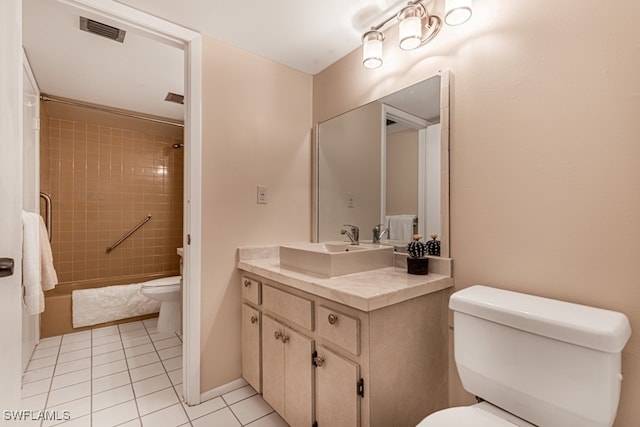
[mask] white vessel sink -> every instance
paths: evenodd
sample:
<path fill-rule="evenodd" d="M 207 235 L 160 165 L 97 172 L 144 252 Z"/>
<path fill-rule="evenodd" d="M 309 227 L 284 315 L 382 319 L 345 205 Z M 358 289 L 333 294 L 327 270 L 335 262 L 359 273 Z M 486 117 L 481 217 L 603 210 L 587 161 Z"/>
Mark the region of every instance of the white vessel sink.
<path fill-rule="evenodd" d="M 286 268 L 327 277 L 332 277 L 392 266 L 393 262 L 393 248 L 389 246 L 383 246 L 376 244 L 367 244 L 353 245 L 343 242 L 328 242 L 326 243 L 303 243 L 284 245 L 280 245 L 280 265 Z"/>

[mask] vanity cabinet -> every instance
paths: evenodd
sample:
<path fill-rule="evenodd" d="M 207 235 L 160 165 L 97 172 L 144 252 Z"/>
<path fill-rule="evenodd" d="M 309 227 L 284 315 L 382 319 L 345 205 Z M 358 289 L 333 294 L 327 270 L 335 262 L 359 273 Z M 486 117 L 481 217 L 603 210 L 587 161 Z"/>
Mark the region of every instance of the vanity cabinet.
<path fill-rule="evenodd" d="M 293 427 L 360 427 L 414 426 L 431 413 L 448 406 L 448 347 L 447 306 L 449 291 L 445 289 L 366 312 L 245 271 L 243 280 L 243 376 L 252 385 L 256 382 L 254 368 L 258 366 L 263 398 Z M 255 363 L 255 332 L 248 327 L 252 316 L 262 320 L 258 347 L 261 351 L 261 363 Z M 251 302 L 248 298 L 254 298 L 258 303 Z"/>
<path fill-rule="evenodd" d="M 313 419 L 312 411 L 313 407 L 313 374 L 310 359 L 314 344 L 313 340 L 297 332 L 293 329 L 265 314 L 263 320 L 262 340 L 263 346 L 263 398 L 292 426 L 311 426 Z"/>
<path fill-rule="evenodd" d="M 359 365 L 320 345 L 317 350 L 315 359 L 316 365 L 316 395 L 315 418 L 319 426 L 359 426 L 361 393 L 360 387 L 365 385 L 361 381 Z"/>
<path fill-rule="evenodd" d="M 318 333 L 320 337 L 336 345 L 354 355 L 360 355 L 359 345 L 360 341 L 359 334 L 360 329 L 358 318 L 351 317 L 342 313 L 324 306 L 320 305 L 317 312 Z"/>
<path fill-rule="evenodd" d="M 242 367 L 243 377 L 259 394 L 262 390 L 261 379 L 261 312 L 246 303 L 243 303 L 242 308 Z"/>
<path fill-rule="evenodd" d="M 248 277 L 243 277 L 242 281 L 243 285 L 242 290 L 242 294 L 243 300 L 249 303 L 257 306 L 261 304 L 261 282 L 257 280 L 252 279 Z"/>
<path fill-rule="evenodd" d="M 258 308 L 261 302 L 261 282 L 248 277 L 243 277 L 242 282 L 242 295 L 243 299 L 241 328 L 242 336 L 242 370 L 244 378 L 259 394 L 262 390 L 261 366 L 262 360 L 261 338 L 262 318 L 261 313 Z"/>

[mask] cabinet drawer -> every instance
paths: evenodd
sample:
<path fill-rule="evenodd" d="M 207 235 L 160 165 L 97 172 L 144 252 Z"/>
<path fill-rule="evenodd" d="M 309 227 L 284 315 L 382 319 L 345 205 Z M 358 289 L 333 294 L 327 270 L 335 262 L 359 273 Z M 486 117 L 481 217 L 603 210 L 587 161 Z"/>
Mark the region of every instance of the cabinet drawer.
<path fill-rule="evenodd" d="M 261 304 L 261 283 L 253 279 L 246 277 L 242 277 L 242 298 L 257 305 Z"/>
<path fill-rule="evenodd" d="M 262 302 L 264 310 L 269 310 L 275 314 L 293 322 L 303 327 L 308 330 L 313 330 L 313 302 L 311 301 L 277 289 L 265 284 L 262 290 Z"/>
<path fill-rule="evenodd" d="M 359 342 L 359 319 L 351 317 L 323 306 L 319 306 L 317 310 L 318 315 L 317 324 L 319 336 L 333 343 L 355 355 L 359 355 L 360 351 Z"/>

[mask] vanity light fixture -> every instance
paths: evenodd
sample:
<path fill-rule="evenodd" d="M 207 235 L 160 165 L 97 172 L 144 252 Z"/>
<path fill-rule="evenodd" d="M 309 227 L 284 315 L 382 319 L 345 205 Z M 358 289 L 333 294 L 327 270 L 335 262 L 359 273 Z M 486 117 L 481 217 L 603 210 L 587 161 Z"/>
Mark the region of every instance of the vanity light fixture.
<path fill-rule="evenodd" d="M 441 18 L 435 15 L 430 15 L 427 8 L 423 3 L 424 0 L 412 0 L 396 14 L 389 17 L 379 24 L 374 26 L 362 36 L 363 50 L 363 67 L 371 69 L 377 68 L 383 64 L 382 53 L 382 43 L 385 38 L 381 29 L 396 18 L 399 23 L 398 27 L 399 33 L 399 47 L 404 50 L 412 50 L 425 45 L 433 39 L 440 31 L 442 24 Z M 446 0 L 445 7 L 445 22 L 449 25 L 459 25 L 467 21 L 471 16 L 472 11 L 471 6 L 472 0 Z"/>

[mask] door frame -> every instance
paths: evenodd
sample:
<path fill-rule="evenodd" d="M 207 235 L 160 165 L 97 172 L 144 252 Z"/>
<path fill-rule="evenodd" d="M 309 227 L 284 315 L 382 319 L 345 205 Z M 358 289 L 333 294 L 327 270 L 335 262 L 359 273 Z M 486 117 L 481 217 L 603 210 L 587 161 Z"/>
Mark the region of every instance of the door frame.
<path fill-rule="evenodd" d="M 381 115 L 382 113 L 381 124 L 381 162 L 380 167 L 381 172 L 380 177 L 380 224 L 385 224 L 386 214 L 386 179 L 387 149 L 387 120 L 391 119 L 399 123 L 406 125 L 419 131 L 419 148 L 426 144 L 426 134 L 423 130 L 427 128 L 431 123 L 421 118 L 386 104 L 382 104 Z M 419 176 L 418 226 L 420 227 L 424 221 L 424 214 L 426 213 L 422 208 L 425 203 L 423 199 L 424 186 L 422 176 Z M 426 165 L 423 159 L 419 156 L 419 174 Z"/>
<path fill-rule="evenodd" d="M 0 227 L 3 235 L 0 241 L 0 257 L 14 258 L 14 269 L 12 275 L 0 278 L 0 322 L 3 326 L 0 333 L 3 344 L 0 351 L 0 401 L 3 410 L 18 409 L 21 393 L 22 289 L 21 285 L 22 267 L 22 230 L 21 213 L 23 192 L 22 187 L 22 177 L 23 87 L 22 34 L 22 0 L 2 0 L 0 4 L 0 37 L 2 44 L 0 51 L 0 63 L 2 68 L 0 74 L 0 150 L 0 194 L 3 200 L 0 209 Z"/>
<path fill-rule="evenodd" d="M 202 36 L 196 32 L 122 4 L 100 0 L 57 0 L 63 3 L 106 17 L 134 28 L 163 43 L 183 49 L 185 53 L 185 127 L 184 186 L 183 269 L 183 392 L 187 405 L 196 405 L 201 402 L 200 379 L 200 358 L 201 268 L 201 240 L 202 146 Z"/>
<path fill-rule="evenodd" d="M 34 106 L 35 112 L 34 122 L 29 124 L 29 130 L 34 131 L 35 143 L 30 158 L 25 150 L 26 129 L 24 129 L 25 121 L 30 120 L 25 115 L 23 105 L 23 138 L 23 162 L 23 201 L 22 206 L 24 211 L 40 213 L 40 158 L 39 154 L 40 148 L 40 90 L 25 51 L 21 47 L 24 73 L 23 84 L 23 98 L 26 86 L 30 85 L 34 92 L 36 101 Z M 24 372 L 40 339 L 40 314 L 29 315 L 23 307 L 22 322 L 22 369 L 20 373 Z"/>

